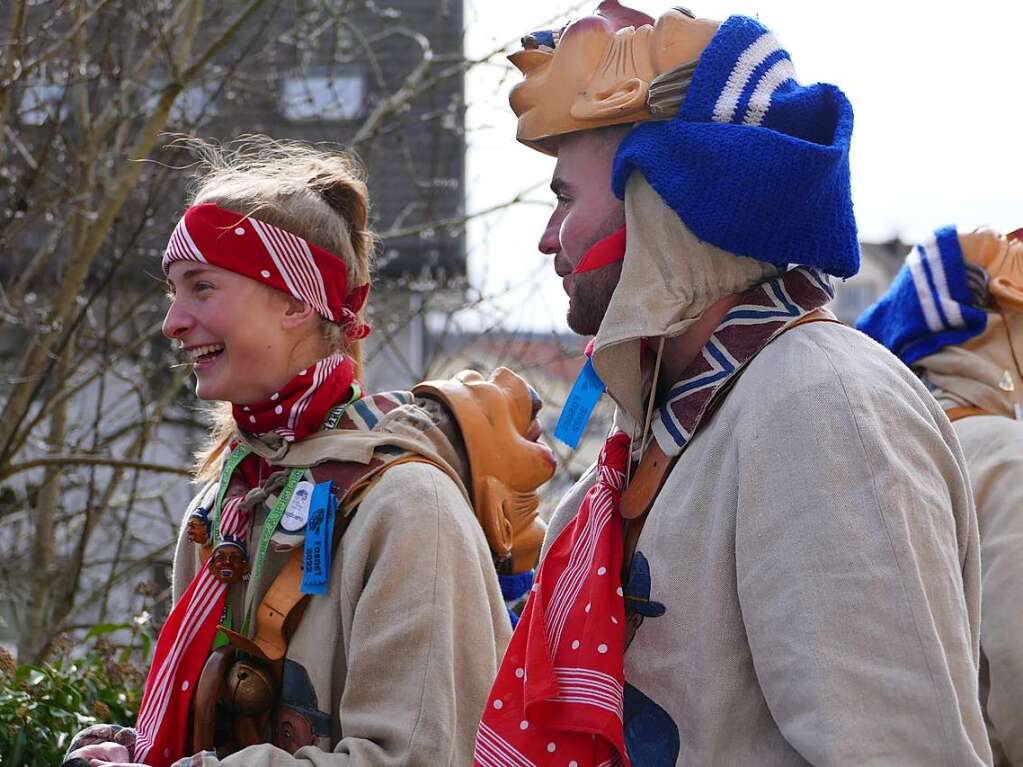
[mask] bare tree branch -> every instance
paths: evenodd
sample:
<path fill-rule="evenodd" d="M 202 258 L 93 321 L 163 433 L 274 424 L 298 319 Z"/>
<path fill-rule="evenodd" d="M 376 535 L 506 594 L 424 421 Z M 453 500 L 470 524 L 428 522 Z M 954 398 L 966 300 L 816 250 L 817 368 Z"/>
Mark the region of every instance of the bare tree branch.
<path fill-rule="evenodd" d="M 59 454 L 31 460 L 7 466 L 0 474 L 0 479 L 6 479 L 22 472 L 43 467 L 80 466 L 100 466 L 157 473 L 170 474 L 186 477 L 192 476 L 190 470 L 177 465 L 169 465 L 143 461 L 119 459 L 111 457 L 69 454 Z"/>

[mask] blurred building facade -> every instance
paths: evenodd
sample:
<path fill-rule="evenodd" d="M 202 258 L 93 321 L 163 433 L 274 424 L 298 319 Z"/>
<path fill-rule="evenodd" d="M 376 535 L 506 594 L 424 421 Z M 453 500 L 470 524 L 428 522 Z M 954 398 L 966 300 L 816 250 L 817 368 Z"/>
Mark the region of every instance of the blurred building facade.
<path fill-rule="evenodd" d="M 835 280 L 836 296 L 830 307 L 839 319 L 849 324 L 853 324 L 863 311 L 878 299 L 888 288 L 912 246 L 898 238 L 886 241 L 875 243 L 861 241 L 861 266 L 859 272 L 851 278 L 841 281 Z"/>

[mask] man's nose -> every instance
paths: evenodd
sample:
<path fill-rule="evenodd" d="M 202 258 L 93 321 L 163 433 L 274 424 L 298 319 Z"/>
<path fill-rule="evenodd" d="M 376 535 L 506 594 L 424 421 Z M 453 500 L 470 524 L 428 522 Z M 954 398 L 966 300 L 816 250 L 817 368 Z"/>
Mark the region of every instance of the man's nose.
<path fill-rule="evenodd" d="M 168 338 L 173 340 L 182 338 L 191 328 L 194 322 L 190 314 L 182 308 L 177 300 L 173 300 L 167 311 L 162 326 L 162 332 Z"/>
<path fill-rule="evenodd" d="M 538 244 L 538 249 L 541 253 L 549 255 L 556 255 L 560 250 L 560 236 L 559 238 L 560 227 L 559 222 L 555 221 L 555 217 L 553 215 L 547 224 Z"/>

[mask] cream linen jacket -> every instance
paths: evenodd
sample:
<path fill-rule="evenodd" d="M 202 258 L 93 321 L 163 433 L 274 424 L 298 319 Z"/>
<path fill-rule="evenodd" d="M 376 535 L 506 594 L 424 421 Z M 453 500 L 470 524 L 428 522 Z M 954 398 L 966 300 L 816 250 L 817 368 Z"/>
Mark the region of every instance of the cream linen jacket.
<path fill-rule="evenodd" d="M 285 671 L 285 692 L 324 733 L 293 754 L 272 745 L 253 746 L 220 760 L 208 754 L 182 760 L 177 764 L 234 767 L 373 767 L 469 765 L 478 721 L 511 629 L 485 538 L 458 484 L 439 469 L 418 462 L 391 467 L 363 499 L 334 556 L 327 595 L 313 597 L 289 646 Z M 173 589 L 175 602 L 197 571 L 197 547 L 186 540 L 183 527 L 175 555 Z M 290 554 L 270 551 L 259 590 L 264 592 Z M 350 459 L 372 455 L 363 432 L 341 434 L 351 448 Z M 422 451 L 433 455 L 435 447 L 426 443 Z M 237 593 L 232 604 L 242 603 Z"/>
<path fill-rule="evenodd" d="M 629 619 L 625 660 L 625 730 L 635 766 L 926 765 L 990 765 L 991 756 L 977 695 L 980 568 L 977 527 L 962 454 L 950 424 L 919 380 L 893 356 L 860 333 L 841 325 L 817 323 L 795 328 L 772 343 L 752 361 L 729 395 L 689 444 L 654 502 L 639 541 L 627 593 L 646 601 Z M 546 545 L 572 520 L 593 477 L 591 470 L 566 497 L 554 514 Z M 632 428 L 631 420 L 619 410 L 620 426 Z"/>
<path fill-rule="evenodd" d="M 977 416 L 957 421 L 954 425 L 964 451 L 975 498 L 981 542 L 982 598 L 981 645 L 987 668 L 987 687 L 983 702 L 992 727 L 992 745 L 999 766 L 1023 765 L 1023 422 L 997 416 Z"/>
<path fill-rule="evenodd" d="M 914 367 L 924 375 L 938 401 L 946 408 L 975 404 L 996 415 L 962 418 L 953 424 L 964 452 L 975 499 L 981 546 L 982 580 L 981 648 L 987 671 L 981 694 L 989 722 L 996 765 L 1023 765 L 1023 421 L 1015 419 L 1016 409 L 1023 411 L 1023 385 L 1007 340 L 1007 332 L 1023 340 L 1023 315 L 1007 314 L 1004 318 L 992 313 L 984 334 L 960 346 L 949 347 L 918 361 Z"/>

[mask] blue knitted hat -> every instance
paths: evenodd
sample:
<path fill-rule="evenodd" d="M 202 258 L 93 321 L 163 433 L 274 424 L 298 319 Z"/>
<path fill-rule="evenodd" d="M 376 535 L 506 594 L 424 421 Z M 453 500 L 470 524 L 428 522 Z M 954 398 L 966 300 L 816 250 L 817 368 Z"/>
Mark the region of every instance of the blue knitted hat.
<path fill-rule="evenodd" d="M 947 346 L 961 343 L 982 333 L 987 325 L 987 312 L 974 306 L 960 243 L 954 226 L 936 230 L 932 238 L 914 247 L 886 293 L 858 319 L 856 327 L 885 346 L 908 365 Z"/>
<path fill-rule="evenodd" d="M 767 29 L 751 18 L 733 15 L 723 23 L 700 57 L 678 115 L 671 120 L 640 123 L 624 138 L 613 164 L 613 189 L 622 200 L 630 172 L 637 169 L 697 237 L 725 250 L 784 267 L 793 264 L 812 266 L 839 277 L 849 277 L 859 270 L 859 250 L 850 192 L 849 149 L 853 120 L 851 104 L 837 87 L 826 84 L 799 86 L 789 56 Z"/>

